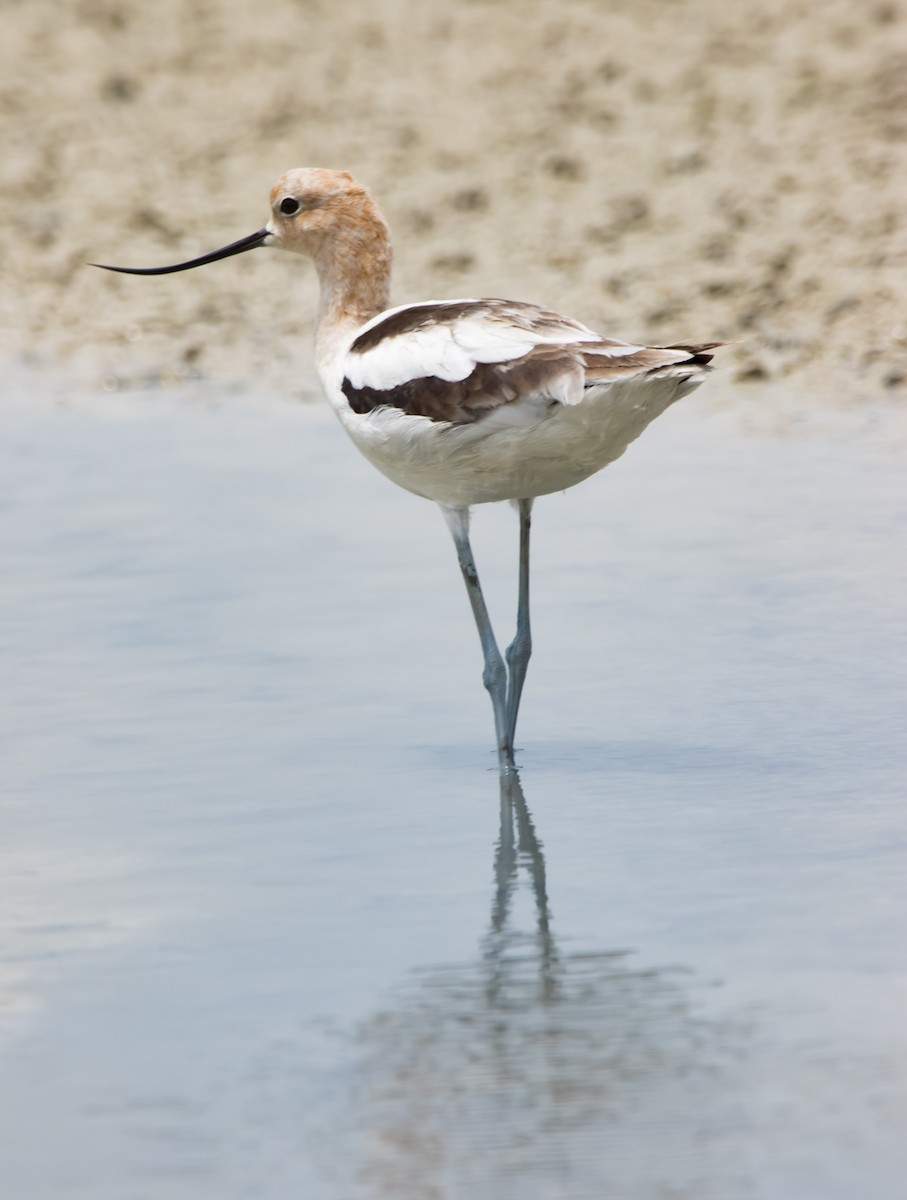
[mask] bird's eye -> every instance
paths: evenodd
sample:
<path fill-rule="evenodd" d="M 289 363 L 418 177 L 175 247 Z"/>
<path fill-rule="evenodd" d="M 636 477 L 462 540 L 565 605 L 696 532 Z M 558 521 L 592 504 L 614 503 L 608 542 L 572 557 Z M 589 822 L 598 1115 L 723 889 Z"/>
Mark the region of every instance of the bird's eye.
<path fill-rule="evenodd" d="M 279 207 L 281 212 L 286 215 L 295 215 L 300 209 L 300 204 L 298 200 L 290 195 L 281 200 Z"/>

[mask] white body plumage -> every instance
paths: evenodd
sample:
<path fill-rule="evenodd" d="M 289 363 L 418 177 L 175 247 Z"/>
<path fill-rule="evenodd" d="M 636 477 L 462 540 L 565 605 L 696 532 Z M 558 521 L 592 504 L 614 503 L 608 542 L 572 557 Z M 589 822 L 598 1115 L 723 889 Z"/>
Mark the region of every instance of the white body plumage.
<path fill-rule="evenodd" d="M 506 301 L 457 300 L 394 308 L 375 316 L 342 345 L 330 347 L 317 364 L 325 393 L 354 443 L 370 462 L 400 487 L 449 507 L 533 497 L 563 490 L 585 479 L 619 457 L 652 420 L 703 380 L 709 367 L 692 348 L 648 348 L 607 339 L 579 323 L 535 307 Z M 443 383 L 431 416 L 407 411 L 407 386 L 424 386 L 429 379 Z M 480 366 L 485 366 L 477 414 L 462 411 L 458 394 Z M 357 412 L 350 399 L 367 393 L 371 407 Z"/>

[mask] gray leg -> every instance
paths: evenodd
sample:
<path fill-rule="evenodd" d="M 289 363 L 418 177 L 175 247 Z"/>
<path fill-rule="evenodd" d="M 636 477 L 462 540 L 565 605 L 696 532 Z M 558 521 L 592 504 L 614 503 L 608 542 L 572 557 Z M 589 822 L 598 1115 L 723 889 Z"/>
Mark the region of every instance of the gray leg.
<path fill-rule="evenodd" d="M 499 765 L 505 769 L 514 767 L 512 742 L 508 729 L 507 704 L 507 669 L 496 642 L 475 565 L 468 534 L 469 509 L 453 509 L 442 506 L 442 510 L 453 537 L 460 565 L 479 635 L 484 659 L 483 683 L 488 691 L 493 705 Z"/>
<path fill-rule="evenodd" d="M 506 653 L 509 675 L 507 698 L 507 733 L 509 744 L 513 746 L 520 701 L 532 648 L 529 599 L 529 557 L 532 499 L 524 499 L 517 502 L 520 521 L 520 546 L 519 587 L 516 634 Z"/>

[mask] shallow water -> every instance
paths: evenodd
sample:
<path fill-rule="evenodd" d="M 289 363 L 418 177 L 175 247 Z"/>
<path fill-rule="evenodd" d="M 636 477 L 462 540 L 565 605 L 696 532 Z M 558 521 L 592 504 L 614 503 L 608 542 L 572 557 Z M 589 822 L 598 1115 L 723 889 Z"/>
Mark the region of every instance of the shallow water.
<path fill-rule="evenodd" d="M 537 504 L 533 546 L 535 651 L 519 731 L 523 791 L 499 795 L 477 643 L 449 539 L 437 511 L 374 474 L 324 410 L 238 396 L 217 403 L 206 393 L 54 399 L 37 386 L 0 410 L 0 710 L 3 831 L 0 853 L 0 1179 L 10 1200 L 166 1200 L 625 1197 L 896 1200 L 907 1171 L 907 977 L 905 973 L 905 649 L 905 461 L 879 438 L 745 436 L 688 403 L 657 422 L 620 462 L 579 489 Z M 515 516 L 502 506 L 475 514 L 475 550 L 503 641 L 512 629 Z"/>

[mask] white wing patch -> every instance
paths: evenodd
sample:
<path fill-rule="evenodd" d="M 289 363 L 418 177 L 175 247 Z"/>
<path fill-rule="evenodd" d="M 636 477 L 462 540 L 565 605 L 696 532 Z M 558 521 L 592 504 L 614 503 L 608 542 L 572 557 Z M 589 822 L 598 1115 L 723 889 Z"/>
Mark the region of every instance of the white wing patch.
<path fill-rule="evenodd" d="M 379 390 L 389 390 L 415 379 L 431 376 L 450 382 L 462 380 L 473 371 L 476 360 L 453 339 L 454 326 L 433 324 L 421 329 L 382 339 L 378 345 L 362 354 L 349 354 L 344 361 L 344 373 L 354 388 L 368 387 Z"/>

